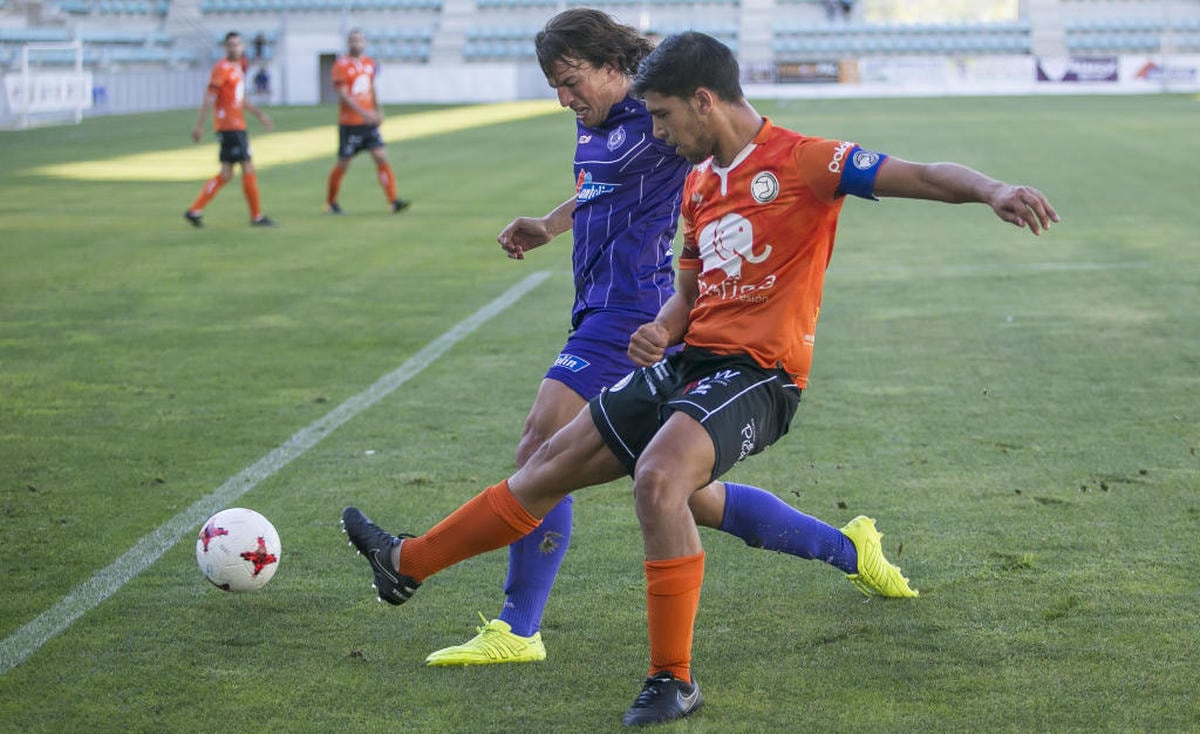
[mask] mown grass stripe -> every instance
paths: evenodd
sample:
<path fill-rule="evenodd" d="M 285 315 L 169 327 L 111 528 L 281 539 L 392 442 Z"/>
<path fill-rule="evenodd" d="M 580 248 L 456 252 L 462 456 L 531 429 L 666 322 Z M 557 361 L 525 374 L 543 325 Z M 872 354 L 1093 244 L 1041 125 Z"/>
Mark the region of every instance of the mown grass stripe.
<path fill-rule="evenodd" d="M 364 391 L 348 399 L 321 418 L 294 434 L 290 439 L 142 538 L 130 549 L 111 564 L 74 589 L 52 607 L 19 629 L 0 645 L 0 675 L 8 672 L 83 615 L 100 604 L 148 567 L 213 513 L 226 507 L 316 445 L 333 431 L 374 405 L 429 366 L 453 346 L 511 306 L 549 277 L 549 271 L 538 270 L 428 344 L 393 371 L 383 376 Z"/>

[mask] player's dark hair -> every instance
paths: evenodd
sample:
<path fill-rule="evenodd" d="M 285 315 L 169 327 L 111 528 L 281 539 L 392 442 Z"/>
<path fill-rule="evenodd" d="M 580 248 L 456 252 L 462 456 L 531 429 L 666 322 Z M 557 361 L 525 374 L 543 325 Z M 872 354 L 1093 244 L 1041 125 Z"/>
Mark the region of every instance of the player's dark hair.
<path fill-rule="evenodd" d="M 650 92 L 666 96 L 688 98 L 700 87 L 712 90 L 720 100 L 737 103 L 743 99 L 743 93 L 739 80 L 739 67 L 731 50 L 717 39 L 702 33 L 689 31 L 667 37 L 641 62 L 632 86 L 632 93 L 638 97 Z"/>
<path fill-rule="evenodd" d="M 534 42 L 539 65 L 548 79 L 553 77 L 553 66 L 556 61 L 571 59 L 585 61 L 597 68 L 608 65 L 630 76 L 636 72 L 640 61 L 653 49 L 650 41 L 640 36 L 636 29 L 619 23 L 606 13 L 588 8 L 572 8 L 555 15 L 536 36 Z"/>
<path fill-rule="evenodd" d="M 230 39 L 235 37 L 239 37 L 242 35 L 236 31 L 229 31 L 225 36 L 223 42 L 227 43 Z"/>

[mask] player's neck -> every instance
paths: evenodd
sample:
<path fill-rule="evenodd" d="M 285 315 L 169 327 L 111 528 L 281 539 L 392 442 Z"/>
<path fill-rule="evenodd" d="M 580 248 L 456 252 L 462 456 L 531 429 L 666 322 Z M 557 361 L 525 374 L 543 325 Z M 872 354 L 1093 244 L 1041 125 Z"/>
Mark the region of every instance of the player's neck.
<path fill-rule="evenodd" d="M 714 153 L 714 161 L 719 167 L 728 168 L 736 158 L 754 139 L 762 128 L 764 120 L 748 101 L 743 100 L 736 103 L 722 103 L 722 114 L 716 122 L 717 144 Z"/>

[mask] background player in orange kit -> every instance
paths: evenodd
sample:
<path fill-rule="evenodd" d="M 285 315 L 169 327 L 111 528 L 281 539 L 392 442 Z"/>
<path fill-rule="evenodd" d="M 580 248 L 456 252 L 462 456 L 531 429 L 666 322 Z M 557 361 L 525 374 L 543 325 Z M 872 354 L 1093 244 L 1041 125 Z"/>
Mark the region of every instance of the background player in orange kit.
<path fill-rule="evenodd" d="M 256 174 L 246 133 L 243 109 L 250 110 L 269 131 L 272 126 L 270 118 L 246 98 L 245 89 L 244 46 L 241 36 L 235 32 L 228 32 L 224 40 L 226 58 L 214 65 L 192 136 L 197 143 L 203 135 L 206 115 L 211 106 L 214 110 L 214 125 L 220 144 L 219 159 L 222 165 L 218 175 L 206 182 L 199 195 L 184 214 L 185 219 L 198 228 L 202 225 L 202 211 L 225 184 L 233 178 L 234 163 L 241 165 L 243 189 L 250 213 L 252 226 L 272 227 L 277 224 L 262 213 Z"/>
<path fill-rule="evenodd" d="M 364 150 L 368 151 L 375 163 L 380 184 L 393 212 L 398 212 L 408 207 L 410 202 L 397 197 L 395 177 L 386 155 L 384 142 L 379 131 L 383 113 L 376 96 L 374 79 L 379 67 L 373 59 L 363 54 L 366 43 L 362 31 L 354 30 L 349 33 L 347 40 L 348 53 L 335 62 L 332 72 L 332 82 L 339 96 L 339 142 L 337 162 L 329 175 L 326 202 L 327 210 L 333 214 L 341 214 L 342 210 L 337 200 L 341 182 L 354 156 Z"/>
<path fill-rule="evenodd" d="M 378 596 L 394 605 L 404 603 L 428 577 L 464 559 L 509 544 L 535 530 L 543 517 L 571 491 L 632 475 L 635 508 L 643 534 L 650 666 L 643 688 L 622 719 L 627 726 L 666 722 L 690 715 L 703 704 L 691 669 L 693 632 L 704 574 L 705 557 L 689 498 L 746 457 L 763 451 L 786 433 L 807 383 L 825 276 L 843 203 L 848 195 L 872 200 L 879 196 L 987 204 L 999 218 L 1037 234 L 1060 219 L 1044 195 L 1032 187 L 1007 184 L 956 163 L 918 164 L 862 148 L 854 142 L 805 136 L 773 125 L 743 97 L 737 61 L 727 46 L 705 34 L 690 32 L 666 38 L 640 65 L 631 92 L 642 97 L 653 122 L 653 134 L 695 165 L 684 185 L 681 211 L 684 225 L 677 288 L 653 320 L 638 327 L 629 340 L 628 356 L 640 367 L 597 396 L 509 478 L 489 487 L 421 536 L 392 536 L 369 521 L 356 507 L 346 507 L 341 519 L 353 545 L 368 558 Z M 683 349 L 668 355 L 669 347 L 682 343 Z"/>

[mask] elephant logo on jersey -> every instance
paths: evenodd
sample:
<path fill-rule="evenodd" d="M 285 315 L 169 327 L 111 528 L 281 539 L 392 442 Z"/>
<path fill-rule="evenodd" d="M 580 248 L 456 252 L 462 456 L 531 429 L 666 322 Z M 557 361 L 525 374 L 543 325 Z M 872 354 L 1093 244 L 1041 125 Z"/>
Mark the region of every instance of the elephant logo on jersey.
<path fill-rule="evenodd" d="M 765 261 L 771 253 L 772 247 L 768 243 L 760 253 L 755 254 L 753 228 L 750 221 L 738 214 L 730 213 L 704 227 L 700 233 L 698 240 L 704 272 L 721 268 L 729 278 L 740 278 L 743 260 L 755 264 Z"/>

